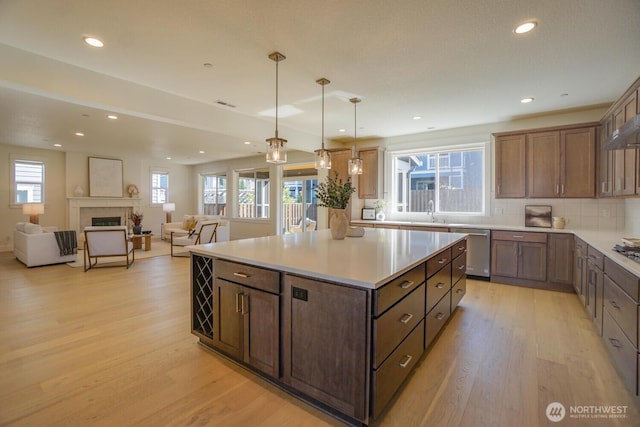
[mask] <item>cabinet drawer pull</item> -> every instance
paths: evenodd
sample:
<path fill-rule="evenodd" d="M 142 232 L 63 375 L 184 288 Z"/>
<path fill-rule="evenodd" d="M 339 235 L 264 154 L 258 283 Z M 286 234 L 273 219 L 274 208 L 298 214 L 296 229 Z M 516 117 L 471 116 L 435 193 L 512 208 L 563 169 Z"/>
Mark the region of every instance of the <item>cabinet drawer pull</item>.
<path fill-rule="evenodd" d="M 415 283 L 414 281 L 408 280 L 404 280 L 399 286 L 403 289 L 407 289 L 414 285 Z"/>
<path fill-rule="evenodd" d="M 234 272 L 233 275 L 237 277 L 245 278 L 249 278 L 249 275 L 248 275 L 244 273 L 238 272 Z"/>
<path fill-rule="evenodd" d="M 464 292 L 464 290 L 462 289 L 457 289 L 456 292 L 458 294 L 463 294 Z"/>
<path fill-rule="evenodd" d="M 464 265 L 459 266 L 458 268 L 456 269 L 461 270 L 465 269 L 466 266 Z"/>
<path fill-rule="evenodd" d="M 445 314 L 443 313 L 439 313 L 435 316 L 436 320 L 442 320 L 445 316 Z"/>
<path fill-rule="evenodd" d="M 466 249 L 465 246 L 460 246 L 456 249 L 458 249 L 458 251 L 464 251 Z M 471 235 L 473 235 L 472 233 Z"/>
<path fill-rule="evenodd" d="M 405 368 L 406 368 L 411 361 L 412 360 L 412 356 L 410 355 L 406 355 L 404 356 L 405 360 L 404 362 L 399 364 L 400 367 Z"/>
<path fill-rule="evenodd" d="M 245 294 L 241 294 L 241 313 L 242 315 L 246 315 L 248 313 L 249 305 L 249 296 Z M 246 299 L 246 303 L 245 305 L 245 301 Z"/>
<path fill-rule="evenodd" d="M 440 282 L 439 282 L 434 286 L 439 289 L 443 289 L 445 285 L 444 283 Z"/>
<path fill-rule="evenodd" d="M 609 340 L 612 346 L 616 348 L 622 348 L 622 345 L 618 339 L 613 338 L 609 338 Z"/>
<path fill-rule="evenodd" d="M 238 314 L 239 313 L 241 312 L 240 303 L 240 299 L 241 295 L 240 293 L 236 293 L 235 296 L 235 303 L 236 307 L 235 310 Z"/>
<path fill-rule="evenodd" d="M 447 262 L 447 258 L 443 258 L 439 260 L 438 263 L 439 264 L 445 264 L 443 263 Z"/>
<path fill-rule="evenodd" d="M 413 314 L 407 313 L 405 314 L 404 314 L 400 320 L 401 323 L 406 324 L 414 317 Z"/>
<path fill-rule="evenodd" d="M 525 237 L 522 235 L 512 235 L 512 239 L 513 238 L 521 239 Z"/>
<path fill-rule="evenodd" d="M 617 309 L 621 309 L 621 308 L 617 303 L 616 301 L 611 301 L 610 299 L 610 303 L 612 307 Z"/>

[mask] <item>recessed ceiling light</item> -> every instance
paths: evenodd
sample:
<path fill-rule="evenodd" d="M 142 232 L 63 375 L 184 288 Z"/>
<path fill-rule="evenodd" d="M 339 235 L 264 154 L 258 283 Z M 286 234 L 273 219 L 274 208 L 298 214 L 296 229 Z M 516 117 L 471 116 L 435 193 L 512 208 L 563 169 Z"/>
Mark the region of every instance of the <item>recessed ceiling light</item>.
<path fill-rule="evenodd" d="M 420 120 L 423 118 L 420 116 L 415 116 L 414 115 L 413 120 Z"/>
<path fill-rule="evenodd" d="M 104 46 L 104 43 L 100 40 L 96 38 L 92 37 L 84 37 L 83 40 L 84 40 L 86 44 L 91 45 L 89 46 L 100 48 Z"/>
<path fill-rule="evenodd" d="M 534 99 L 533 97 L 526 97 L 522 99 L 521 100 L 520 102 L 524 104 L 529 103 L 530 103 L 535 100 Z"/>
<path fill-rule="evenodd" d="M 517 26 L 513 31 L 517 34 L 523 34 L 529 32 L 534 29 L 537 25 L 537 21 L 529 21 L 524 23 Z"/>
<path fill-rule="evenodd" d="M 75 132 L 75 135 L 78 136 L 84 136 L 86 135 L 82 132 Z"/>
<path fill-rule="evenodd" d="M 117 120 L 118 118 L 118 116 L 111 114 L 110 114 L 106 116 L 108 119 L 113 120 Z"/>
<path fill-rule="evenodd" d="M 338 130 L 341 134 L 342 133 L 346 132 L 346 129 L 342 128 Z"/>
<path fill-rule="evenodd" d="M 198 152 L 201 154 L 205 154 L 205 151 L 201 150 Z"/>
<path fill-rule="evenodd" d="M 172 160 L 172 158 L 170 157 L 166 157 L 166 160 Z"/>
<path fill-rule="evenodd" d="M 62 147 L 62 145 L 57 143 L 52 145 L 56 146 L 54 147 Z"/>
<path fill-rule="evenodd" d="M 245 141 L 244 143 L 245 145 L 249 145 L 252 143 L 249 141 Z"/>

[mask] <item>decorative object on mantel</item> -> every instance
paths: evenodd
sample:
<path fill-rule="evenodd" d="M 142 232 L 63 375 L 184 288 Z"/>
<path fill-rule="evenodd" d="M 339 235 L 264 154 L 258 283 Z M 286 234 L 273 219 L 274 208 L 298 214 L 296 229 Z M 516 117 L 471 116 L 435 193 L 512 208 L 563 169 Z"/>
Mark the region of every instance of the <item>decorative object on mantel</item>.
<path fill-rule="evenodd" d="M 84 189 L 79 185 L 77 185 L 74 190 L 74 196 L 77 197 L 83 197 L 84 195 Z"/>
<path fill-rule="evenodd" d="M 374 206 L 376 213 L 376 220 L 383 221 L 384 221 L 386 217 L 385 210 L 387 203 L 384 199 L 380 199 L 375 202 Z"/>
<path fill-rule="evenodd" d="M 127 192 L 130 198 L 131 197 L 132 198 L 138 196 L 139 194 L 139 192 L 138 187 L 134 184 L 129 184 L 127 188 Z"/>
<path fill-rule="evenodd" d="M 287 163 L 287 158 L 286 147 L 287 139 L 279 138 L 278 133 L 278 63 L 286 58 L 284 55 L 278 52 L 273 52 L 268 57 L 276 63 L 276 90 L 275 123 L 275 137 L 266 139 L 267 146 L 266 161 L 270 163 Z"/>
<path fill-rule="evenodd" d="M 136 234 L 141 234 L 142 231 L 142 227 L 141 222 L 143 218 L 143 213 L 135 211 L 131 211 L 130 218 L 134 225 L 133 226 L 133 233 Z"/>
<path fill-rule="evenodd" d="M 22 210 L 23 214 L 30 216 L 30 223 L 35 224 L 39 224 L 39 215 L 44 213 L 44 203 L 24 203 L 22 206 Z"/>
<path fill-rule="evenodd" d="M 315 191 L 318 201 L 318 206 L 325 207 L 332 209 L 332 213 L 330 221 L 330 227 L 332 238 L 336 240 L 344 240 L 347 231 L 348 221 L 345 210 L 349 203 L 351 196 L 356 190 L 352 185 L 350 176 L 345 183 L 339 178 L 338 174 L 335 170 L 332 178 L 329 174 L 325 183 L 319 183 Z"/>

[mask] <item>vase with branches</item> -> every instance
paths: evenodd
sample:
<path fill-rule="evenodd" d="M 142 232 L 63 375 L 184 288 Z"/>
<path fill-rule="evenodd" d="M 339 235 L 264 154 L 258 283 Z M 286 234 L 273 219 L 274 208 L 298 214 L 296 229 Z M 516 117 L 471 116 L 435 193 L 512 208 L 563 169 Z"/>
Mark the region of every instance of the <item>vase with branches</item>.
<path fill-rule="evenodd" d="M 330 228 L 333 240 L 342 240 L 346 235 L 348 221 L 345 210 L 348 206 L 351 196 L 356 190 L 352 184 L 350 176 L 344 182 L 339 178 L 338 173 L 334 171 L 333 176 L 327 175 L 326 182 L 318 184 L 315 192 L 318 200 L 318 206 L 325 207 L 332 209 L 332 214 L 330 220 Z"/>
<path fill-rule="evenodd" d="M 141 222 L 143 218 L 143 213 L 136 211 L 132 211 L 130 214 L 130 218 L 133 224 L 133 230 L 134 234 L 141 234 L 142 228 Z"/>

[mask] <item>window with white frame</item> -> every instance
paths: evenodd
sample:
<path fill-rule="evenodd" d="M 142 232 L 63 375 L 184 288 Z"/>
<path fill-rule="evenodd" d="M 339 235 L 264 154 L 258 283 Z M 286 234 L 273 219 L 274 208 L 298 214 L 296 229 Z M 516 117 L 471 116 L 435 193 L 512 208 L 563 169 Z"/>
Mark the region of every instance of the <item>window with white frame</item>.
<path fill-rule="evenodd" d="M 12 203 L 16 204 L 31 203 L 44 203 L 45 199 L 44 189 L 45 179 L 45 163 L 42 161 L 13 159 L 12 188 L 13 192 Z"/>
<path fill-rule="evenodd" d="M 269 218 L 269 198 L 270 190 L 269 169 L 254 169 L 238 171 L 238 181 L 237 216 L 240 218 Z"/>
<path fill-rule="evenodd" d="M 202 211 L 204 215 L 227 215 L 226 209 L 227 189 L 227 179 L 226 174 L 201 174 L 202 184 L 202 202 L 203 206 Z"/>
<path fill-rule="evenodd" d="M 153 171 L 151 174 L 151 204 L 163 204 L 168 202 L 169 180 L 169 173 L 165 172 Z"/>
<path fill-rule="evenodd" d="M 449 149 L 391 153 L 393 173 L 392 198 L 394 210 L 398 212 L 410 212 L 470 214 L 479 214 L 484 212 L 485 188 L 484 162 L 485 154 L 484 144 L 468 148 L 456 150 Z"/>

